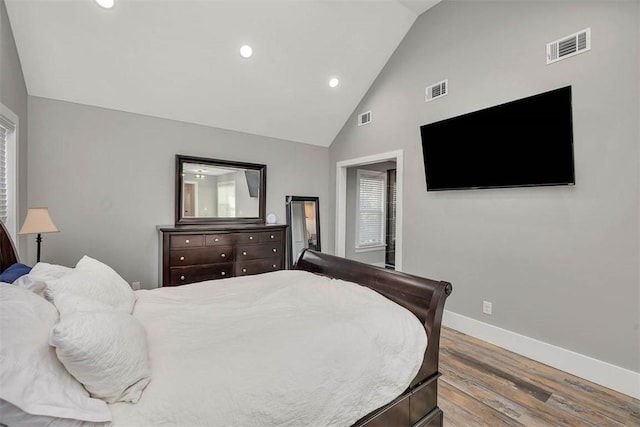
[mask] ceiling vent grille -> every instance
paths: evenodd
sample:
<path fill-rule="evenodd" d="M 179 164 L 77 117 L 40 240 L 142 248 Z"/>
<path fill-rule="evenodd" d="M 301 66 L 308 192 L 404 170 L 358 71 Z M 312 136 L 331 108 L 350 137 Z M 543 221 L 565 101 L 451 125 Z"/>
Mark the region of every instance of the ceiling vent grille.
<path fill-rule="evenodd" d="M 442 81 L 427 87 L 425 93 L 426 93 L 425 98 L 425 102 L 429 102 L 436 99 L 444 96 L 448 94 L 448 78 Z"/>
<path fill-rule="evenodd" d="M 588 28 L 571 35 L 547 44 L 546 50 L 547 56 L 547 65 L 576 55 L 591 50 L 591 28 Z"/>
<path fill-rule="evenodd" d="M 362 113 L 358 115 L 358 126 L 362 126 L 370 123 L 371 121 L 371 111 L 367 111 L 369 112 Z"/>

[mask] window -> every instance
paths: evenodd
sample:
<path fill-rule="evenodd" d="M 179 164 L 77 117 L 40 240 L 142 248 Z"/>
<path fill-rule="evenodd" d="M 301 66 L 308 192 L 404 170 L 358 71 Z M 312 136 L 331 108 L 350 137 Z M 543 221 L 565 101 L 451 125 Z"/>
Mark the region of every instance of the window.
<path fill-rule="evenodd" d="M 356 248 L 367 248 L 385 246 L 385 202 L 386 180 L 386 173 L 366 170 L 357 170 L 357 201 Z"/>
<path fill-rule="evenodd" d="M 217 203 L 218 207 L 218 217 L 235 217 L 236 206 L 235 187 L 235 181 L 229 181 L 227 182 L 221 182 L 217 183 L 217 195 L 218 199 Z"/>
<path fill-rule="evenodd" d="M 0 219 L 4 224 L 12 238 L 16 241 L 17 208 L 16 197 L 16 171 L 17 169 L 16 164 L 17 132 L 18 118 L 14 113 L 2 104 L 0 104 Z"/>

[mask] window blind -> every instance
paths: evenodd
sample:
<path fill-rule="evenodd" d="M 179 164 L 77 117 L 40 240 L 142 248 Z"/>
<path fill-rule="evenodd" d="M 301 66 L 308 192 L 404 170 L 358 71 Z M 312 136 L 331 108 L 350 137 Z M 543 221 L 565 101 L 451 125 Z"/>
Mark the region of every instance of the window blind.
<path fill-rule="evenodd" d="M 11 236 L 15 239 L 17 216 L 16 202 L 17 186 L 16 161 L 17 163 L 17 133 L 18 117 L 9 109 L 4 104 L 0 103 L 0 219 L 7 229 Z"/>
<path fill-rule="evenodd" d="M 221 182 L 217 183 L 218 199 L 218 216 L 223 217 L 234 217 L 235 215 L 236 207 L 235 182 L 231 181 L 227 182 Z"/>
<path fill-rule="evenodd" d="M 8 211 L 8 188 L 7 165 L 7 142 L 9 130 L 0 122 L 0 220 L 5 224 L 7 223 Z"/>
<path fill-rule="evenodd" d="M 360 170 L 358 172 L 358 202 L 357 233 L 357 247 L 363 247 L 384 244 L 385 200 L 385 174 L 377 172 Z"/>

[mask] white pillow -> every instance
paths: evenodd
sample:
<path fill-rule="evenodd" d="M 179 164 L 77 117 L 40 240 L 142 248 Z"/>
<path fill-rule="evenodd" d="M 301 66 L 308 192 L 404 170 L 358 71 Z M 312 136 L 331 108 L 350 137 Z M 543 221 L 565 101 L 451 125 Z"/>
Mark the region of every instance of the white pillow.
<path fill-rule="evenodd" d="M 70 272 L 72 268 L 60 265 L 46 263 L 42 262 L 38 262 L 31 270 L 28 275 L 35 280 L 45 281 L 57 279 L 61 277 Z"/>
<path fill-rule="evenodd" d="M 76 312 L 114 311 L 113 307 L 96 300 L 85 297 L 69 292 L 57 292 L 55 298 L 52 302 L 57 308 L 61 318 L 65 318 L 66 316 Z"/>
<path fill-rule="evenodd" d="M 22 276 L 15 281 L 13 285 L 30 291 L 40 296 L 44 296 L 44 292 L 46 289 L 46 283 L 43 281 L 37 280 L 33 278 L 29 274 Z"/>
<path fill-rule="evenodd" d="M 28 274 L 22 276 L 12 283 L 14 285 L 29 290 L 43 297 L 46 289 L 46 281 L 58 279 L 72 270 L 71 268 L 64 266 L 38 262 L 31 270 Z"/>
<path fill-rule="evenodd" d="M 29 414 L 94 422 L 107 422 L 111 420 L 111 414 L 105 402 L 92 398 L 77 380 L 73 378 L 56 357 L 55 350 L 48 343 L 49 332 L 58 319 L 58 313 L 55 307 L 44 299 L 29 291 L 12 285 L 0 284 L 0 329 L 2 333 L 2 344 L 0 348 L 0 399 L 18 407 Z M 6 424 L 3 411 L 0 415 L 0 423 Z"/>
<path fill-rule="evenodd" d="M 77 263 L 76 267 L 60 278 L 47 281 L 47 289 L 44 296 L 54 300 L 57 292 L 69 292 L 99 301 L 121 311 L 131 313 L 135 302 L 135 294 L 127 282 L 123 279 L 110 267 L 86 255 Z"/>
<path fill-rule="evenodd" d="M 145 329 L 134 317 L 129 314 L 109 309 L 101 311 L 78 311 L 62 315 L 60 322 L 51 330 L 50 343 L 55 347 L 59 359 L 73 376 L 85 386 L 92 396 L 100 398 L 109 403 L 120 401 L 136 403 L 140 398 L 144 389 L 150 381 L 150 373 Z"/>

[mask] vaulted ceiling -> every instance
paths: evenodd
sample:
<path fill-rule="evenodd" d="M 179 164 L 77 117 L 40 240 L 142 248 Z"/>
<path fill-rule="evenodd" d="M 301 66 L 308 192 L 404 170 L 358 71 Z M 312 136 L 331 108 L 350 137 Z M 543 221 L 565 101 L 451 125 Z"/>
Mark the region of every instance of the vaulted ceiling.
<path fill-rule="evenodd" d="M 417 17 L 440 0 L 116 0 L 113 9 L 103 9 L 93 0 L 5 0 L 29 95 L 73 102 L 324 146 L 329 146 Z M 253 48 L 253 56 L 245 60 L 238 51 L 245 43 Z M 332 89 L 327 82 L 334 77 L 340 80 L 338 86 Z"/>

